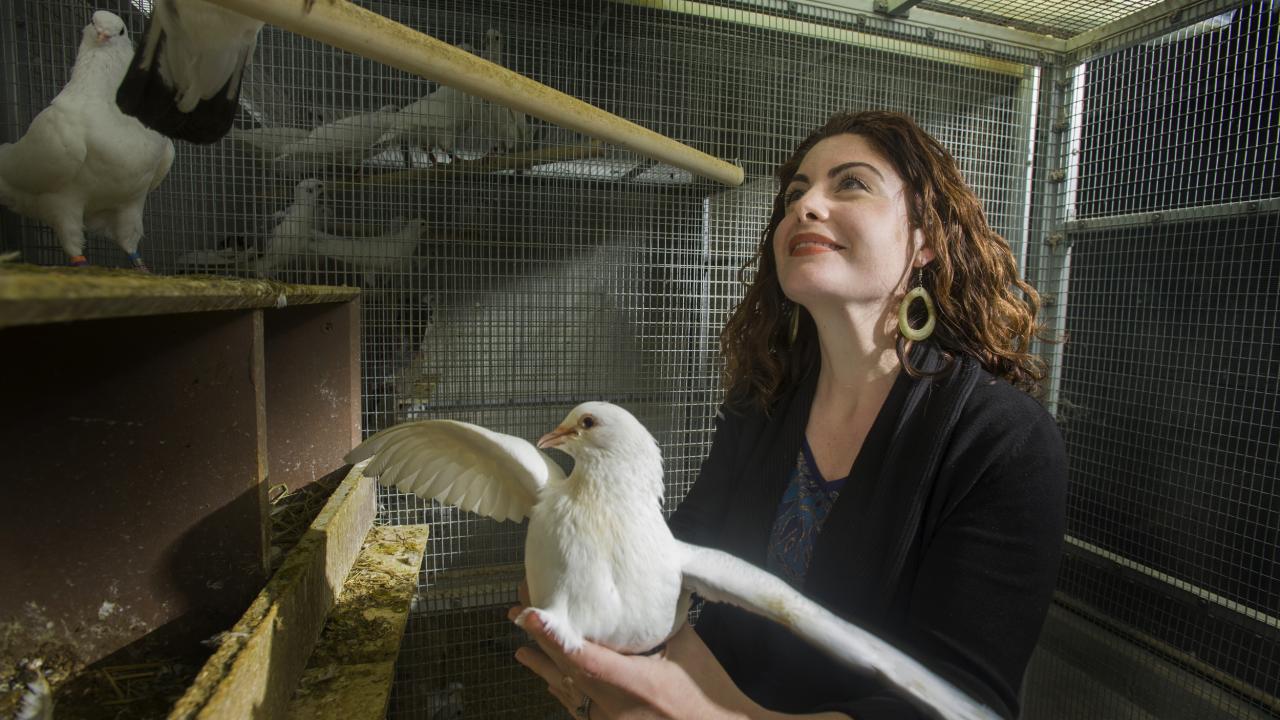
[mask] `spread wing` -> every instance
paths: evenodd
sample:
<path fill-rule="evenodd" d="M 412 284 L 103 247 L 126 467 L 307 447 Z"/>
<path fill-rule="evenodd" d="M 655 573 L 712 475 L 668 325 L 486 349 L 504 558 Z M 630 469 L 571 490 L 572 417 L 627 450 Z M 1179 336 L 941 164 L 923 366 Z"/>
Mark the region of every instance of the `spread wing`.
<path fill-rule="evenodd" d="M 999 716 L 900 650 L 865 630 L 836 616 L 804 596 L 775 576 L 727 553 L 684 543 L 678 543 L 683 556 L 682 567 L 684 586 L 709 601 L 729 603 L 778 622 L 845 665 L 876 673 L 929 712 L 947 720 L 998 720 Z"/>
<path fill-rule="evenodd" d="M 527 517 L 541 490 L 551 479 L 564 479 L 563 470 L 530 443 L 520 438 L 491 431 L 475 425 L 451 420 L 432 420 L 400 424 L 373 435 L 345 456 L 346 462 L 355 463 L 374 458 L 363 470 L 364 475 L 377 478 L 381 484 L 494 519 L 520 521 Z"/>

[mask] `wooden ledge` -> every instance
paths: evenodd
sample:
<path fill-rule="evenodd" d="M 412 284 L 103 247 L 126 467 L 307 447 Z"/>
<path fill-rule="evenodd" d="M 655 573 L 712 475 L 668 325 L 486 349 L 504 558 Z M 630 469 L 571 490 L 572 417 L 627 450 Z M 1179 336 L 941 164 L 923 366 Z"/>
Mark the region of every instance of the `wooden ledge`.
<path fill-rule="evenodd" d="M 0 266 L 0 328 L 81 320 L 224 310 L 285 307 L 293 305 L 348 302 L 359 296 L 359 289 L 354 287 L 288 284 L 264 279 L 245 279 L 205 275 L 166 276 L 144 273 L 129 269 L 92 267 L 52 267 L 5 263 Z"/>
<path fill-rule="evenodd" d="M 381 526 L 372 528 L 326 624 L 288 709 L 288 717 L 300 720 L 380 720 L 385 717 L 395 672 L 395 666 L 417 583 L 428 534 L 427 525 Z"/>
<path fill-rule="evenodd" d="M 201 670 L 196 679 L 169 715 L 169 720 L 232 718 L 282 717 L 328 615 L 365 540 L 376 513 L 376 483 L 351 470 L 304 535 L 237 624 L 222 636 L 222 644 Z"/>

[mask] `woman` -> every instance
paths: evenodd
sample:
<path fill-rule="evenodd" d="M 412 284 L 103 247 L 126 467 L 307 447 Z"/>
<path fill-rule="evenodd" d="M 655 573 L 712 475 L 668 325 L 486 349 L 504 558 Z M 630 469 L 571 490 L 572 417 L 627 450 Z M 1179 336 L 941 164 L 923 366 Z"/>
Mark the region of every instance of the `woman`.
<path fill-rule="evenodd" d="M 1018 277 L 1010 248 L 992 229 L 949 153 L 905 116 L 884 111 L 836 115 L 806 139 L 778 172 L 780 189 L 755 262 L 755 278 L 721 334 L 728 388 L 712 447 L 697 481 L 669 522 L 684 541 L 720 548 L 772 571 L 826 607 L 901 647 L 1004 717 L 1017 717 L 1019 688 L 1054 589 L 1064 524 L 1065 452 L 1052 417 L 1033 399 L 1044 370 L 1028 349 L 1037 332 L 1038 295 Z M 793 714 L 861 720 L 925 717 L 914 706 L 874 678 L 845 669 L 778 626 L 729 606 L 706 604 L 694 631 L 682 630 L 655 656 L 627 657 L 593 645 L 568 657 L 535 625 L 530 630 L 540 649 L 523 648 L 516 657 L 548 680 L 554 694 L 581 718 L 651 718 L 778 717 Z"/>

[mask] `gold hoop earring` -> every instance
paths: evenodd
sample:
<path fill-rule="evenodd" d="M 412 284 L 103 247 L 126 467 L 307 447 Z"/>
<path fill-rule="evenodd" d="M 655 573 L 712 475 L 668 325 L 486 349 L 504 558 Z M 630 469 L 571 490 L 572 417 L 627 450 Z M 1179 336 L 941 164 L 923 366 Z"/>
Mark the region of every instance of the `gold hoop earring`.
<path fill-rule="evenodd" d="M 930 295 L 923 285 L 921 271 L 919 280 L 920 284 L 908 292 L 900 304 L 898 312 L 898 325 L 900 334 L 905 338 L 911 341 L 918 342 L 926 339 L 931 336 L 936 324 L 934 304 Z M 912 328 L 909 322 L 908 313 L 911 303 L 918 298 L 924 301 L 927 317 L 926 322 L 919 328 Z"/>
<path fill-rule="evenodd" d="M 792 303 L 789 325 L 788 342 L 789 345 L 794 345 L 798 335 L 800 314 L 800 307 L 797 303 Z"/>

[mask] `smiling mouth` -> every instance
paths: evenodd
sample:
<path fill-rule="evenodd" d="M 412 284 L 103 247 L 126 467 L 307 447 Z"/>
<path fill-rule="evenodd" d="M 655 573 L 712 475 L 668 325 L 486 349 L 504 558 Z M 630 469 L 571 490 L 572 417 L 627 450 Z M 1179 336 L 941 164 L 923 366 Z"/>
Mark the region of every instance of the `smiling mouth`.
<path fill-rule="evenodd" d="M 806 233 L 797 235 L 791 238 L 788 244 L 788 252 L 791 257 L 819 254 L 830 252 L 838 252 L 846 248 L 822 236 L 816 234 Z"/>

